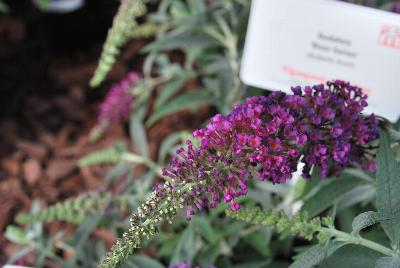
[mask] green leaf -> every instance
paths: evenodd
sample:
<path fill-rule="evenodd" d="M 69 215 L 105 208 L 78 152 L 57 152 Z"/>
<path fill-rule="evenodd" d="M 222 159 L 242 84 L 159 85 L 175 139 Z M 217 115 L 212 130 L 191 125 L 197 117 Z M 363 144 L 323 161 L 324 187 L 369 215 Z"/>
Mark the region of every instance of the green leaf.
<path fill-rule="evenodd" d="M 189 12 L 186 6 L 183 2 L 177 1 L 172 1 L 170 10 L 171 14 L 172 17 L 176 18 L 187 17 L 189 16 Z"/>
<path fill-rule="evenodd" d="M 365 185 L 361 185 L 356 187 L 350 191 L 349 191 L 340 198 L 337 203 L 337 208 L 338 212 L 355 205 L 355 204 L 364 203 L 362 204 L 367 203 L 374 200 L 376 195 L 376 189 L 375 185 L 371 184 L 367 184 Z"/>
<path fill-rule="evenodd" d="M 392 150 L 391 150 L 389 137 L 386 132 L 381 132 L 380 146 L 377 158 L 378 162 L 378 168 L 376 177 L 377 187 L 377 198 L 376 203 L 378 212 L 388 218 L 390 220 L 386 220 L 381 223 L 384 230 L 394 245 L 398 247 L 400 240 L 400 186 L 400 164 L 395 160 L 395 156 Z"/>
<path fill-rule="evenodd" d="M 306 197 L 315 189 L 322 183 L 325 182 L 319 177 L 319 172 L 317 168 L 314 168 L 311 175 L 311 178 L 306 180 L 302 179 L 297 181 L 294 186 L 294 200 L 298 200 L 302 199 Z"/>
<path fill-rule="evenodd" d="M 196 256 L 196 263 L 197 263 L 202 267 L 208 267 L 211 265 L 215 264 L 215 262 L 217 258 L 222 252 L 221 247 L 221 243 L 216 243 L 214 244 L 206 245 L 201 248 L 200 252 Z"/>
<path fill-rule="evenodd" d="M 164 105 L 166 101 L 172 97 L 179 89 L 181 89 L 184 84 L 185 84 L 189 77 L 187 74 L 184 73 L 173 79 L 169 82 L 164 85 L 160 90 L 160 92 L 155 102 L 155 108 L 157 109 Z"/>
<path fill-rule="evenodd" d="M 0 12 L 1 12 L 5 13 L 9 11 L 9 10 L 8 6 L 1 1 L 0 2 Z"/>
<path fill-rule="evenodd" d="M 288 262 L 284 261 L 274 261 L 265 266 L 260 267 L 262 268 L 285 268 L 289 267 L 290 264 Z"/>
<path fill-rule="evenodd" d="M 327 268 L 336 268 L 341 267 L 345 268 L 349 267 L 354 268 L 374 268 L 376 262 L 378 258 L 379 258 L 383 255 L 371 249 L 360 246 L 354 245 L 345 245 L 329 257 L 322 263 L 320 267 Z"/>
<path fill-rule="evenodd" d="M 76 254 L 71 258 L 67 262 L 70 267 L 76 267 L 76 263 L 78 260 L 78 258 L 85 258 L 85 253 L 83 250 L 83 248 L 88 239 L 88 238 L 91 233 L 98 225 L 103 216 L 102 214 L 92 214 L 94 215 L 87 216 L 83 222 L 82 222 L 72 238 L 68 241 L 69 245 L 74 248 L 74 249 L 77 254 Z"/>
<path fill-rule="evenodd" d="M 167 158 L 168 154 L 176 144 L 178 144 L 182 139 L 182 137 L 183 131 L 179 131 L 171 134 L 164 138 L 160 146 L 160 147 L 158 155 L 158 163 L 163 166 L 165 165 L 165 162 Z"/>
<path fill-rule="evenodd" d="M 310 217 L 314 217 L 325 210 L 331 206 L 347 193 L 356 187 L 362 185 L 366 183 L 364 180 L 347 175 L 343 174 L 341 178 L 331 178 L 329 183 L 323 186 L 313 195 L 306 199 L 302 208 L 302 211 L 306 211 Z"/>
<path fill-rule="evenodd" d="M 155 52 L 162 50 L 185 49 L 191 50 L 195 48 L 204 48 L 212 46 L 218 44 L 214 39 L 205 34 L 199 33 L 187 32 L 182 33 L 172 33 L 168 35 L 161 39 L 155 41 L 144 47 L 142 50 L 144 53 Z"/>
<path fill-rule="evenodd" d="M 397 257 L 380 257 L 376 263 L 375 268 L 400 268 L 400 259 Z"/>
<path fill-rule="evenodd" d="M 271 264 L 269 260 L 265 261 L 254 261 L 242 263 L 242 264 L 235 265 L 231 268 L 267 268 L 271 267 L 276 268 L 287 267 L 287 265 L 280 266 L 278 265 L 274 266 L 270 266 Z"/>
<path fill-rule="evenodd" d="M 312 268 L 324 261 L 325 259 L 336 251 L 344 245 L 343 243 L 335 242 L 330 242 L 330 243 L 326 245 L 318 244 L 314 246 L 313 246 L 304 252 L 297 256 L 295 262 L 288 267 L 290 268 Z"/>
<path fill-rule="evenodd" d="M 5 236 L 7 239 L 15 243 L 24 245 L 25 244 L 29 243 L 29 239 L 27 233 L 21 228 L 14 225 L 8 225 L 6 229 Z"/>
<path fill-rule="evenodd" d="M 191 263 L 195 254 L 196 254 L 195 249 L 195 234 L 193 229 L 189 226 L 182 234 L 178 242 L 173 257 L 172 255 L 171 264 L 177 264 L 182 263 L 185 261 Z"/>
<path fill-rule="evenodd" d="M 39 9 L 43 10 L 41 11 L 45 11 L 47 10 L 49 6 L 50 0 L 39 0 L 37 1 Z"/>
<path fill-rule="evenodd" d="M 374 177 L 372 177 L 370 173 L 368 173 L 365 171 L 358 168 L 349 168 L 345 170 L 344 173 L 351 175 L 358 178 L 363 179 L 372 183 L 376 182 L 375 181 Z"/>
<path fill-rule="evenodd" d="M 108 185 L 113 181 L 117 181 L 121 179 L 124 175 L 128 175 L 129 178 L 130 176 L 130 172 L 135 166 L 135 164 L 130 162 L 119 162 L 108 171 L 105 178 L 106 185 Z"/>
<path fill-rule="evenodd" d="M 360 214 L 353 219 L 352 228 L 353 229 L 352 233 L 356 234 L 360 231 L 365 228 L 373 225 L 377 223 L 381 220 L 379 213 L 372 211 L 368 211 Z"/>
<path fill-rule="evenodd" d="M 265 228 L 260 229 L 262 230 L 258 230 L 249 234 L 244 237 L 244 240 L 253 248 L 264 257 L 268 258 L 269 257 L 271 256 L 271 251 L 269 246 L 270 242 L 271 233 Z"/>
<path fill-rule="evenodd" d="M 132 114 L 130 122 L 130 135 L 133 141 L 135 147 L 142 156 L 149 157 L 149 150 L 147 138 L 145 129 L 142 122 L 143 115 L 141 115 L 145 112 L 141 111 L 140 112 L 136 112 Z"/>
<path fill-rule="evenodd" d="M 238 234 L 239 234 L 240 230 L 241 230 L 245 227 L 246 223 L 239 221 L 233 221 L 233 222 L 229 224 L 221 231 L 221 235 L 224 237 L 227 237 L 231 235 Z"/>
<path fill-rule="evenodd" d="M 94 214 L 86 217 L 84 221 L 82 222 L 72 238 L 71 243 L 71 245 L 73 245 L 78 248 L 79 247 L 83 244 L 92 231 L 96 228 L 103 216 L 104 215 L 98 214 Z"/>
<path fill-rule="evenodd" d="M 149 126 L 153 124 L 161 118 L 165 116 L 173 113 L 183 109 L 189 108 L 194 109 L 203 104 L 211 103 L 212 99 L 207 91 L 201 90 L 202 91 L 188 92 L 177 97 L 158 109 L 148 120 L 146 124 Z"/>
<path fill-rule="evenodd" d="M 193 228 L 200 234 L 210 243 L 215 243 L 218 238 L 217 234 L 214 231 L 209 220 L 206 217 L 202 216 L 197 216 L 192 219 Z"/>
<path fill-rule="evenodd" d="M 177 244 L 178 244 L 180 236 L 178 235 L 174 235 L 172 236 L 167 238 L 163 240 L 158 251 L 157 252 L 157 257 L 169 257 L 173 254 Z"/>
<path fill-rule="evenodd" d="M 142 268 L 140 267 L 151 268 L 164 268 L 166 267 L 156 260 L 144 255 L 131 255 L 127 261 L 127 265 L 121 266 L 124 268 L 133 267 Z"/>
<path fill-rule="evenodd" d="M 206 6 L 204 2 L 204 0 L 189 0 L 188 3 L 188 5 L 191 11 L 191 13 L 204 13 L 206 10 Z"/>

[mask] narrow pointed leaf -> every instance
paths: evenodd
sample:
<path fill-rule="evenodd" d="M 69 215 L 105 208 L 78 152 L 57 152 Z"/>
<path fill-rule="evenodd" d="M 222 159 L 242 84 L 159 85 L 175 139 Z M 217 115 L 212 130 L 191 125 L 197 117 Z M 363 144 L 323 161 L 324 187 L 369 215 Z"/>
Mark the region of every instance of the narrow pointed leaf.
<path fill-rule="evenodd" d="M 146 124 L 149 126 L 151 125 L 163 117 L 173 113 L 187 108 L 195 109 L 200 105 L 209 103 L 212 99 L 208 92 L 204 90 L 200 90 L 202 91 L 188 92 L 173 99 L 158 109 L 148 120 Z"/>

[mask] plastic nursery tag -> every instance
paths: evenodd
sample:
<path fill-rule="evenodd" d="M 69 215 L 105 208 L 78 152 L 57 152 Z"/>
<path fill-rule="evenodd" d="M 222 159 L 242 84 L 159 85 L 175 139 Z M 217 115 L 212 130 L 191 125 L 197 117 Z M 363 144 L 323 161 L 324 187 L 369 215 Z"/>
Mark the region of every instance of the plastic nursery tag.
<path fill-rule="evenodd" d="M 331 0 L 253 0 L 241 70 L 241 77 L 245 84 L 267 89 L 288 91 L 293 85 L 309 85 L 322 83 L 327 80 L 338 79 L 346 80 L 365 89 L 369 97 L 369 106 L 366 112 L 373 112 L 392 120 L 396 120 L 400 114 L 400 15 L 357 5 Z"/>

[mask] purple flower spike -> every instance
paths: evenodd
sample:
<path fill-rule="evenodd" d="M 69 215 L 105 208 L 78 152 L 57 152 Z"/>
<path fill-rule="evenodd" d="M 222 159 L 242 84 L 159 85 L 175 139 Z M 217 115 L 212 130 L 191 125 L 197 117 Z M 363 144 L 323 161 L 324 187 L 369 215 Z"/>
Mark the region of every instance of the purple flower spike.
<path fill-rule="evenodd" d="M 129 115 L 131 105 L 133 101 L 133 97 L 130 93 L 130 90 L 139 78 L 138 74 L 134 72 L 130 72 L 124 79 L 117 84 L 113 85 L 107 94 L 104 100 L 100 106 L 100 112 L 98 118 L 98 126 L 104 130 L 109 127 L 122 121 L 127 119 Z"/>
<path fill-rule="evenodd" d="M 304 166 L 302 171 L 305 178 L 309 178 L 312 167 L 317 167 L 322 177 L 334 175 L 338 176 L 343 169 L 355 163 L 371 173 L 377 169 L 370 150 L 370 143 L 379 138 L 378 120 L 373 115 L 367 116 L 360 113 L 366 105 L 367 97 L 360 88 L 353 86 L 346 82 L 338 80 L 327 84 L 304 88 L 298 87 L 291 88 L 294 94 L 290 95 L 280 92 L 273 92 L 268 96 L 249 97 L 244 103 L 236 105 L 228 115 L 215 115 L 207 127 L 197 130 L 193 134 L 199 141 L 200 147 L 196 148 L 190 141 L 187 149 L 179 148 L 177 156 L 172 158 L 170 166 L 162 172 L 178 185 L 188 185 L 189 190 L 183 197 L 188 206 L 187 215 L 191 219 L 196 209 L 203 210 L 208 206 L 212 208 L 222 201 L 230 204 L 231 210 L 236 212 L 240 207 L 237 198 L 247 194 L 247 182 L 256 176 L 259 180 L 268 180 L 274 183 L 283 183 L 290 179 L 293 172 L 297 171 L 298 162 L 302 162 Z"/>

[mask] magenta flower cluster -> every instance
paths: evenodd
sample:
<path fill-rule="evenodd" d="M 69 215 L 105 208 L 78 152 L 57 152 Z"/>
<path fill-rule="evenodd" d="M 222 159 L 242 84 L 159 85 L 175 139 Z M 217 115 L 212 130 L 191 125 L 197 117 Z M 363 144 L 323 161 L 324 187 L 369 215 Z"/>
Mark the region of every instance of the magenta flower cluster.
<path fill-rule="evenodd" d="M 171 268 L 193 268 L 191 267 L 196 268 L 200 268 L 200 266 L 198 265 L 193 266 L 188 263 L 189 262 L 184 262 L 184 263 L 172 265 L 168 267 Z M 208 268 L 216 268 L 216 266 L 212 265 L 208 266 L 206 267 Z"/>
<path fill-rule="evenodd" d="M 366 116 L 361 113 L 367 105 L 367 97 L 360 88 L 343 81 L 335 81 L 311 87 L 292 87 L 293 94 L 286 94 L 282 92 L 274 92 L 267 96 L 250 97 L 242 104 L 236 105 L 230 114 L 225 116 L 220 114 L 214 116 L 206 127 L 195 131 L 192 135 L 199 140 L 199 147 L 194 146 L 191 141 L 187 141 L 187 149 L 179 148 L 168 168 L 164 169 L 163 174 L 171 178 L 174 182 L 193 185 L 185 198 L 187 205 L 187 216 L 190 220 L 196 209 L 203 210 L 208 206 L 212 208 L 222 201 L 230 202 L 232 211 L 236 211 L 241 207 L 234 199 L 247 194 L 247 182 L 255 177 L 261 180 L 268 180 L 274 183 L 285 183 L 297 169 L 299 161 L 304 163 L 303 172 L 304 177 L 309 178 L 311 167 L 317 167 L 322 177 L 333 175 L 338 176 L 343 168 L 355 163 L 372 173 L 376 167 L 370 145 L 379 136 L 378 121 L 374 115 Z"/>
<path fill-rule="evenodd" d="M 132 86 L 136 83 L 140 76 L 135 72 L 130 72 L 124 79 L 117 84 L 113 85 L 106 96 L 104 100 L 100 106 L 100 112 L 98 118 L 98 125 L 102 128 L 107 128 L 122 121 L 127 119 L 129 115 L 131 105 L 133 101 L 133 97 L 130 93 Z"/>

